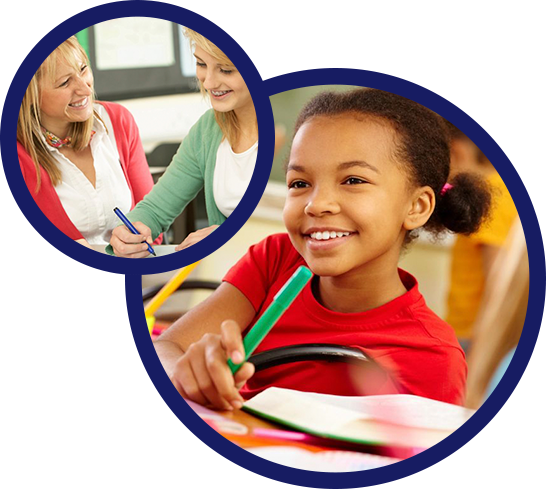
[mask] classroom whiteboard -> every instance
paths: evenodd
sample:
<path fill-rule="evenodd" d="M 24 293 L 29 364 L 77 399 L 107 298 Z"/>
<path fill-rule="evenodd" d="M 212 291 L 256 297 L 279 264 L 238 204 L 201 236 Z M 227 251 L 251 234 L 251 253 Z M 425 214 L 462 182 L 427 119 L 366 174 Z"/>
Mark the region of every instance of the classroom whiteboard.
<path fill-rule="evenodd" d="M 145 17 L 131 17 L 109 20 L 87 28 L 84 37 L 86 41 L 84 46 L 89 56 L 95 79 L 95 89 L 98 99 L 107 101 L 195 92 L 199 91 L 195 75 L 195 63 L 188 42 L 183 35 L 182 26 L 165 20 Z"/>

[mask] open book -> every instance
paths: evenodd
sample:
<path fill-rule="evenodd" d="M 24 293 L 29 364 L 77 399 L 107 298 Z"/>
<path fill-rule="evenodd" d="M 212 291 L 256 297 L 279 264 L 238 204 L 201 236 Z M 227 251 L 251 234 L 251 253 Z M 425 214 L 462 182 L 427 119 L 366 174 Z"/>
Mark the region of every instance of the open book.
<path fill-rule="evenodd" d="M 426 449 L 441 441 L 456 430 L 470 418 L 475 411 L 458 406 L 416 396 L 403 394 L 359 397 L 349 397 L 310 393 L 273 387 L 257 395 L 245 403 L 244 410 L 267 419 L 313 435 L 356 443 L 397 447 Z"/>

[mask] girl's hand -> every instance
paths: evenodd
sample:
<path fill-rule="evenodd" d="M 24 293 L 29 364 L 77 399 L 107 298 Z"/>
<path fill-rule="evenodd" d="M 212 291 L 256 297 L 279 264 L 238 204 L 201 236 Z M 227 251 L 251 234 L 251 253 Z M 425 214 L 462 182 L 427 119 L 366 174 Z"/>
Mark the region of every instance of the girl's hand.
<path fill-rule="evenodd" d="M 188 235 L 184 241 L 175 248 L 175 251 L 179 251 L 192 245 L 200 241 L 206 237 L 219 227 L 218 225 L 214 225 L 198 230 L 195 232 Z"/>
<path fill-rule="evenodd" d="M 203 405 L 225 410 L 240 409 L 244 401 L 238 391 L 254 373 L 254 367 L 251 363 L 247 362 L 233 375 L 227 363 L 229 357 L 235 364 L 244 361 L 244 347 L 240 328 L 235 321 L 227 320 L 221 324 L 221 334 L 206 334 L 197 342 L 192 344 L 177 362 L 171 380 L 176 388 L 183 397 Z"/>
<path fill-rule="evenodd" d="M 134 226 L 140 234 L 136 235 L 131 232 L 124 226 L 119 226 L 114 228 L 110 242 L 111 245 L 116 256 L 131 258 L 142 258 L 150 255 L 146 242 L 151 245 L 153 242 L 150 228 L 140 222 L 134 222 Z"/>

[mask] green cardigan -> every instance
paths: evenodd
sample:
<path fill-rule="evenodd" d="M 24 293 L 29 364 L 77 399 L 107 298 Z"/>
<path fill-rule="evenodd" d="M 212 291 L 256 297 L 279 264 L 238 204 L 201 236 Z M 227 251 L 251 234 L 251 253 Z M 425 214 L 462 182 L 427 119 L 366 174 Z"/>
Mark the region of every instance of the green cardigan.
<path fill-rule="evenodd" d="M 215 119 L 214 112 L 212 108 L 204 114 L 190 130 L 164 174 L 153 188 L 135 208 L 126 215 L 131 222 L 142 222 L 150 228 L 154 240 L 171 225 L 175 218 L 179 216 L 187 205 L 196 197 L 200 190 L 204 187 L 207 214 L 210 225 L 223 223 L 227 218 L 219 211 L 214 199 L 213 180 L 218 148 L 222 140 L 223 134 Z"/>

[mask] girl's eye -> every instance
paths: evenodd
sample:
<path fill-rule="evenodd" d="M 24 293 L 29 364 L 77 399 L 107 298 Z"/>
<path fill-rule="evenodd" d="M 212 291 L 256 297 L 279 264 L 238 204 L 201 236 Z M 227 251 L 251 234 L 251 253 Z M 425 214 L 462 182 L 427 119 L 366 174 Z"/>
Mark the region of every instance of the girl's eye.
<path fill-rule="evenodd" d="M 297 180 L 292 182 L 288 185 L 289 190 L 290 189 L 298 189 L 307 188 L 309 185 L 305 182 L 303 181 Z"/>
<path fill-rule="evenodd" d="M 220 71 L 222 74 L 226 74 L 228 75 L 233 73 L 233 70 L 230 70 L 220 69 Z"/>
<path fill-rule="evenodd" d="M 196 62 L 196 66 L 202 68 L 206 67 L 206 64 L 204 63 Z"/>
<path fill-rule="evenodd" d="M 344 184 L 351 185 L 355 185 L 368 183 L 366 181 L 360 178 L 356 177 L 348 177 L 344 182 Z"/>
<path fill-rule="evenodd" d="M 83 73 L 87 68 L 88 67 L 87 65 L 83 65 L 81 68 L 81 72 Z"/>
<path fill-rule="evenodd" d="M 67 79 L 66 81 L 59 85 L 59 87 L 64 87 L 68 85 L 70 79 Z"/>

